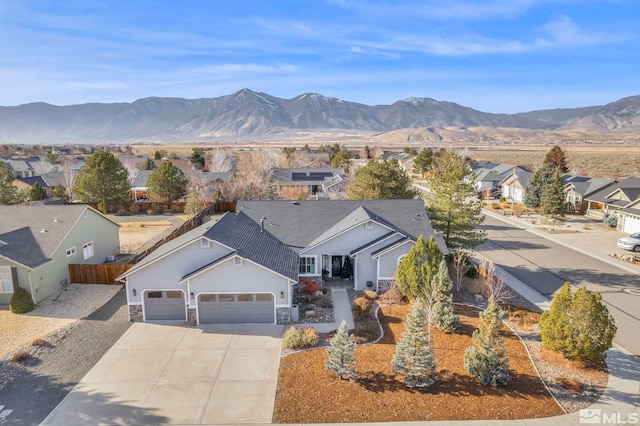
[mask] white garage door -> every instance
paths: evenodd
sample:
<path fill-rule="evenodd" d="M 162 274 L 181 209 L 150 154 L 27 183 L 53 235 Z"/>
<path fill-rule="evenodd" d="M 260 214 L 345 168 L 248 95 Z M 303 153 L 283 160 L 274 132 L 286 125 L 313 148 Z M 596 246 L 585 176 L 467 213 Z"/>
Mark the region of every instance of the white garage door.
<path fill-rule="evenodd" d="M 253 294 L 202 294 L 198 296 L 198 311 L 200 324 L 249 324 L 262 323 L 275 324 L 275 304 L 273 295 L 270 293 L 255 293 Z"/>
<path fill-rule="evenodd" d="M 624 222 L 623 228 L 623 232 L 629 233 L 630 234 L 638 232 L 640 232 L 640 219 L 632 217 L 626 216 Z"/>
<path fill-rule="evenodd" d="M 186 303 L 183 291 L 147 291 L 144 295 L 144 300 L 145 320 L 186 320 Z"/>

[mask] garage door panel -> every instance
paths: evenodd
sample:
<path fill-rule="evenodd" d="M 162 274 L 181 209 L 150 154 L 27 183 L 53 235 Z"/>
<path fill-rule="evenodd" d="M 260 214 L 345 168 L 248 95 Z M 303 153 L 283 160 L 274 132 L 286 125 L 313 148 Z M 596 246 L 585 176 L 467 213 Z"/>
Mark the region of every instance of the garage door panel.
<path fill-rule="evenodd" d="M 274 300 L 271 294 L 220 294 L 216 295 L 199 295 L 198 306 L 199 320 L 200 324 L 225 324 L 274 323 Z"/>
<path fill-rule="evenodd" d="M 624 232 L 631 234 L 636 232 L 640 232 L 640 219 L 635 217 L 627 216 L 626 218 L 625 216 L 623 231 Z"/>
<path fill-rule="evenodd" d="M 145 315 L 145 320 L 186 320 L 185 308 L 186 304 L 185 300 L 184 293 L 180 291 L 151 291 L 145 293 L 144 303 Z"/>

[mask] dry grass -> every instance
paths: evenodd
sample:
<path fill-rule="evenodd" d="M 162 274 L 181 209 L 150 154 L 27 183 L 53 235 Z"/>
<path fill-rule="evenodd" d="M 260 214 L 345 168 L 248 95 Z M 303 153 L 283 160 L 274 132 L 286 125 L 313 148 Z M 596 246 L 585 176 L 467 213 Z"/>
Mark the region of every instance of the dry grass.
<path fill-rule="evenodd" d="M 273 423 L 377 422 L 433 420 L 510 419 L 544 417 L 562 414 L 561 409 L 549 394 L 536 374 L 523 346 L 516 336 L 504 329 L 503 333 L 508 354 L 511 358 L 510 367 L 511 380 L 505 388 L 484 387 L 463 369 L 463 355 L 465 348 L 472 344 L 471 335 L 478 322 L 478 311 L 467 307 L 455 306 L 462 323 L 456 333 L 448 334 L 433 330 L 432 336 L 437 368 L 437 384 L 425 390 L 409 390 L 394 376 L 390 362 L 395 349 L 395 344 L 404 330 L 403 320 L 408 310 L 408 305 L 396 305 L 390 313 L 386 306 L 379 312 L 385 335 L 379 343 L 358 347 L 357 354 L 358 381 L 352 382 L 339 380 L 324 368 L 326 351 L 321 349 L 285 356 L 281 362 L 273 419 Z"/>
<path fill-rule="evenodd" d="M 44 339 L 42 337 L 38 336 L 39 337 L 36 337 L 31 340 L 29 345 L 33 347 L 44 347 L 49 346 L 49 342 L 48 342 Z"/>
<path fill-rule="evenodd" d="M 25 363 L 29 360 L 30 356 L 29 352 L 27 351 L 22 350 L 15 353 L 10 357 L 10 361 L 14 363 Z"/>

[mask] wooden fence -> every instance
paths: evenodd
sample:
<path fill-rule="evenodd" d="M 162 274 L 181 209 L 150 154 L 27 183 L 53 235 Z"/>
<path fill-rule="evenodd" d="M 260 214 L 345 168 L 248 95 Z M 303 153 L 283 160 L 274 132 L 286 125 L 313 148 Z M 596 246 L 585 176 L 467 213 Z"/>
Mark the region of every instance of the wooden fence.
<path fill-rule="evenodd" d="M 186 206 L 185 202 L 164 202 L 138 201 L 139 202 L 119 203 L 114 203 L 107 205 L 107 212 L 115 214 L 161 214 L 166 213 L 183 214 Z M 217 202 L 215 203 L 207 203 L 206 207 L 212 213 L 223 213 L 229 211 L 235 211 L 236 206 L 236 202 Z M 90 203 L 91 207 L 99 210 L 97 203 Z"/>
<path fill-rule="evenodd" d="M 123 283 L 114 279 L 129 269 L 135 264 L 126 264 L 106 263 L 104 264 L 69 264 L 70 283 L 89 284 L 103 284 L 122 285 Z"/>

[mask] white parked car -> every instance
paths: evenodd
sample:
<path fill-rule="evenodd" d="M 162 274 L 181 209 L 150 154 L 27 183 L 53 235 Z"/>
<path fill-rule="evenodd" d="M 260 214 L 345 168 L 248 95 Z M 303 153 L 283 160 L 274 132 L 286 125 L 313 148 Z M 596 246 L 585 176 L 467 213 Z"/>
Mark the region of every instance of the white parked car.
<path fill-rule="evenodd" d="M 624 237 L 619 239 L 617 243 L 617 247 L 627 250 L 630 250 L 636 252 L 640 252 L 640 232 L 629 235 L 629 237 Z"/>

